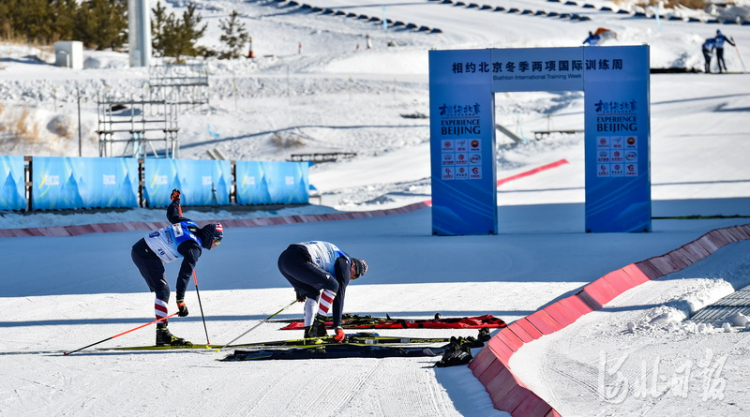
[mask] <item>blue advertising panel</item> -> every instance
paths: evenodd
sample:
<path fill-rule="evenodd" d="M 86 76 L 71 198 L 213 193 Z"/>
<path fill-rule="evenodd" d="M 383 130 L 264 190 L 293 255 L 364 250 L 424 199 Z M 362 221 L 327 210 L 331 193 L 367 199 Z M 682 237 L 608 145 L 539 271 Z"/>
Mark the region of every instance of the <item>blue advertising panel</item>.
<path fill-rule="evenodd" d="M 180 190 L 182 195 L 181 202 L 182 206 L 197 205 L 228 205 L 232 180 L 231 165 L 230 161 L 167 159 L 146 158 L 144 162 L 144 197 L 149 207 L 163 207 L 169 205 L 171 191 L 176 188 Z"/>
<path fill-rule="evenodd" d="M 263 167 L 261 162 L 251 161 L 237 161 L 235 166 L 236 174 L 236 194 L 237 204 L 244 205 L 250 205 L 271 204 L 271 199 L 268 188 Z"/>
<path fill-rule="evenodd" d="M 0 156 L 0 210 L 21 210 L 27 208 L 27 203 L 25 195 L 24 156 Z"/>
<path fill-rule="evenodd" d="M 308 163 L 284 162 L 266 162 L 236 161 L 236 185 L 237 203 L 241 205 L 280 204 L 306 204 L 309 200 L 309 167 Z"/>
<path fill-rule="evenodd" d="M 649 47 L 645 46 L 584 48 L 585 91 L 586 232 L 651 232 L 650 151 Z"/>
<path fill-rule="evenodd" d="M 32 162 L 32 209 L 58 209 L 138 207 L 138 161 L 132 158 L 81 158 L 59 157 L 33 157 Z"/>
<path fill-rule="evenodd" d="M 461 50 L 457 51 L 429 51 L 430 80 L 430 132 L 432 191 L 432 234 L 437 235 L 473 235 L 497 233 L 496 165 L 494 161 L 495 136 L 494 109 L 494 99 L 491 89 L 491 50 Z"/>

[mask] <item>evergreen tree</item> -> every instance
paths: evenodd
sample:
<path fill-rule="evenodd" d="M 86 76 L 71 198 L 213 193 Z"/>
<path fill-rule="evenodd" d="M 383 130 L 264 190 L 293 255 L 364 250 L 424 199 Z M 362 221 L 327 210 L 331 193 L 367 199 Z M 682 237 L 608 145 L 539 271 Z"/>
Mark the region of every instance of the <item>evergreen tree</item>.
<path fill-rule="evenodd" d="M 49 41 L 51 39 L 52 27 L 52 19 L 47 0 L 12 0 L 9 8 L 11 27 L 13 33 L 18 36 L 23 36 L 27 41 L 32 42 L 36 41 L 41 42 Z"/>
<path fill-rule="evenodd" d="M 62 40 L 74 40 L 76 25 L 77 27 L 76 17 L 78 6 L 78 2 L 75 0 L 52 0 L 50 6 L 52 10 L 52 14 L 54 21 L 52 27 L 54 27 L 56 33 L 53 34 L 51 41 Z"/>
<path fill-rule="evenodd" d="M 246 30 L 244 24 L 238 21 L 238 13 L 235 9 L 230 15 L 229 19 L 220 21 L 220 27 L 224 33 L 220 36 L 220 40 L 225 43 L 229 50 L 221 53 L 219 56 L 220 59 L 235 59 L 241 56 L 244 48 L 249 39 L 249 35 Z"/>
<path fill-rule="evenodd" d="M 153 10 L 154 16 L 152 23 L 152 48 L 157 55 L 167 57 L 175 57 L 177 62 L 181 62 L 183 56 L 188 56 L 193 57 L 198 56 L 202 49 L 196 46 L 197 41 L 202 37 L 207 28 L 207 24 L 199 27 L 203 17 L 196 13 L 196 6 L 192 1 L 188 4 L 187 8 L 183 13 L 181 20 L 175 17 L 174 13 L 166 14 L 166 11 L 159 1 Z"/>
<path fill-rule="evenodd" d="M 116 49 L 123 46 L 127 38 L 127 13 L 128 7 L 127 0 L 89 0 L 81 3 L 78 12 L 78 25 L 75 32 L 76 39 L 83 41 L 87 47 L 102 50 L 108 48 Z"/>
<path fill-rule="evenodd" d="M 0 38 L 12 39 L 17 38 L 29 42 L 49 43 L 59 40 L 74 40 L 74 29 L 77 23 L 76 16 L 79 5 L 76 0 L 0 0 Z"/>

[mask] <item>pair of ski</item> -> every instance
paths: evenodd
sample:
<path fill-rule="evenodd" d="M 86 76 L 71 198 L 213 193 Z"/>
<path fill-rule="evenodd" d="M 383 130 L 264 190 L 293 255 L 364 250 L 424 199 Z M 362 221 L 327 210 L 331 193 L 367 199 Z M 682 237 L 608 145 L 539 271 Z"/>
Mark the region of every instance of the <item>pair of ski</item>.
<path fill-rule="evenodd" d="M 429 357 L 442 356 L 440 361 L 435 364 L 436 368 L 459 365 L 468 363 L 472 358 L 471 348 L 482 347 L 490 337 L 489 330 L 485 328 L 479 331 L 478 338 L 470 337 L 452 337 L 448 339 L 430 339 L 408 338 L 411 343 L 359 343 L 353 342 L 317 344 L 304 346 L 287 346 L 283 348 L 268 346 L 249 349 L 238 349 L 232 354 L 225 357 L 221 361 L 295 360 L 310 359 L 367 358 L 408 357 Z M 428 340 L 435 342 L 428 345 L 421 343 Z M 402 342 L 407 338 L 399 338 Z"/>
<path fill-rule="evenodd" d="M 508 325 L 501 319 L 493 316 L 489 314 L 480 316 L 468 317 L 456 317 L 444 318 L 438 313 L 431 319 L 414 319 L 392 318 L 387 314 L 385 318 L 347 314 L 344 314 L 341 327 L 345 329 L 405 329 L 409 328 L 452 329 L 504 328 Z M 295 320 L 277 320 L 273 322 L 288 323 L 280 330 L 300 330 L 304 328 L 304 324 L 302 320 L 297 319 Z M 331 328 L 333 324 L 331 319 L 326 322 L 326 327 Z"/>
<path fill-rule="evenodd" d="M 239 348 L 283 348 L 306 347 L 317 347 L 325 345 L 405 345 L 446 343 L 451 340 L 448 338 L 428 338 L 381 336 L 376 333 L 361 332 L 349 334 L 343 343 L 339 343 L 331 337 L 319 337 L 271 341 L 250 343 L 233 345 L 197 344 L 175 345 L 162 345 L 140 346 L 105 348 L 99 350 L 140 351 L 138 350 L 177 350 L 192 349 L 196 350 L 205 349 Z"/>

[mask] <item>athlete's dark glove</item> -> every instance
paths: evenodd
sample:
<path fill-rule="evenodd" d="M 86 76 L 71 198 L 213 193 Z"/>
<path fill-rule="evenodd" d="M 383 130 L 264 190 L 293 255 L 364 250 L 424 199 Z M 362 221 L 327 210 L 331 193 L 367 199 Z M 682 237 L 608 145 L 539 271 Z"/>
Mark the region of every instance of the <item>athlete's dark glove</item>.
<path fill-rule="evenodd" d="M 307 297 L 298 293 L 296 293 L 296 301 L 299 302 L 305 302 Z"/>
<path fill-rule="evenodd" d="M 179 317 L 185 317 L 189 315 L 189 312 L 184 300 L 177 300 L 177 304 L 179 311 L 178 313 Z"/>
<path fill-rule="evenodd" d="M 170 196 L 170 200 L 174 201 L 176 199 L 180 199 L 181 194 L 179 189 L 173 189 L 173 190 Z"/>

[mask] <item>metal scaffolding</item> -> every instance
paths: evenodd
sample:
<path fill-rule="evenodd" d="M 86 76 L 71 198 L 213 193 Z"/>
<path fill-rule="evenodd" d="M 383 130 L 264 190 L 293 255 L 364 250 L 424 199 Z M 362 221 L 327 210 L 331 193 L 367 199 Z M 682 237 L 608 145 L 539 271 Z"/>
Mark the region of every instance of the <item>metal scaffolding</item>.
<path fill-rule="evenodd" d="M 178 110 L 177 105 L 174 101 L 166 99 L 156 100 L 139 98 L 121 99 L 109 97 L 104 97 L 100 94 L 97 99 L 98 127 L 96 131 L 99 138 L 99 157 L 128 156 L 139 158 L 149 156 L 150 152 L 154 157 L 179 158 L 178 119 Z M 163 149 L 157 150 L 153 142 L 163 142 Z"/>
<path fill-rule="evenodd" d="M 210 94 L 208 67 L 204 62 L 194 64 L 174 64 L 153 66 L 149 66 L 149 95 L 152 100 L 164 99 L 164 97 L 173 97 L 180 111 L 198 107 L 208 107 Z"/>

